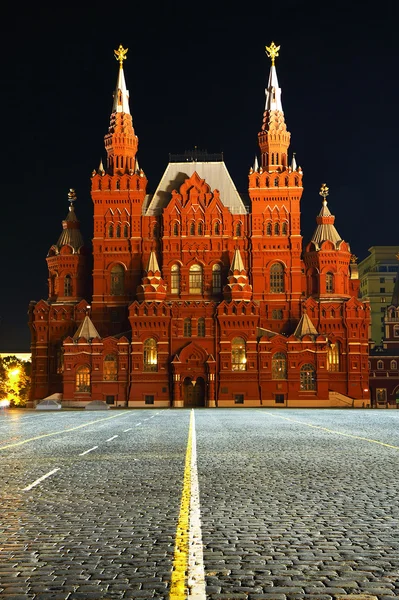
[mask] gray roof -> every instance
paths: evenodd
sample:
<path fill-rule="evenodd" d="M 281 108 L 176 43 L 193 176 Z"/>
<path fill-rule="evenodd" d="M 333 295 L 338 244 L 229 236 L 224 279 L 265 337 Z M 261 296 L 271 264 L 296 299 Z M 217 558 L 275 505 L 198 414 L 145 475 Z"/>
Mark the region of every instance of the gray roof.
<path fill-rule="evenodd" d="M 153 196 L 149 196 L 143 208 L 144 215 L 160 215 L 169 202 L 173 190 L 178 190 L 185 180 L 192 176 L 196 171 L 200 178 L 205 180 L 210 187 L 211 191 L 218 190 L 220 194 L 220 198 L 223 204 L 229 209 L 232 214 L 245 214 L 248 212 L 233 182 L 224 162 L 222 161 L 208 162 L 189 161 L 185 162 L 173 162 L 169 163 L 159 184 Z"/>
<path fill-rule="evenodd" d="M 303 313 L 294 333 L 294 337 L 301 338 L 307 335 L 316 336 L 318 335 L 318 333 L 307 313 Z"/>
<path fill-rule="evenodd" d="M 99 334 L 89 316 L 86 315 L 83 321 L 80 325 L 78 329 L 73 336 L 73 340 L 77 341 L 81 337 L 87 340 L 95 338 L 101 339 Z"/>
<path fill-rule="evenodd" d="M 324 197 L 322 208 L 317 218 L 317 226 L 311 240 L 315 245 L 320 246 L 323 242 L 328 240 L 334 243 L 335 247 L 342 240 L 334 225 L 335 216 L 333 216 L 328 208 L 326 199 Z"/>

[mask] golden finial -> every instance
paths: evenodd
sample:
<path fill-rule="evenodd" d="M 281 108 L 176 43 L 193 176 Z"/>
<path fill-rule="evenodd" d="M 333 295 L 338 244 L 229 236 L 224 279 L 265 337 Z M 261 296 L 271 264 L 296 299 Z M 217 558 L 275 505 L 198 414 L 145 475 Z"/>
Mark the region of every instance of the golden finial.
<path fill-rule="evenodd" d="M 119 61 L 121 69 L 123 66 L 123 62 L 126 58 L 126 55 L 128 51 L 128 48 L 124 49 L 122 45 L 120 43 L 118 50 L 114 50 L 115 58 Z"/>
<path fill-rule="evenodd" d="M 325 200 L 329 193 L 329 189 L 326 184 L 327 183 L 323 183 L 320 189 L 319 193 Z"/>
<path fill-rule="evenodd" d="M 272 42 L 270 46 L 265 46 L 267 56 L 271 59 L 272 65 L 273 67 L 275 63 L 275 58 L 280 55 L 279 54 L 280 46 L 276 46 L 274 42 Z"/>
<path fill-rule="evenodd" d="M 70 187 L 68 194 L 68 198 L 69 202 L 73 203 L 77 199 L 75 190 L 71 188 Z"/>
<path fill-rule="evenodd" d="M 399 253 L 395 255 L 396 259 L 399 260 Z"/>
<path fill-rule="evenodd" d="M 352 254 L 350 260 L 351 263 L 354 264 L 357 262 L 358 258 L 355 254 Z"/>

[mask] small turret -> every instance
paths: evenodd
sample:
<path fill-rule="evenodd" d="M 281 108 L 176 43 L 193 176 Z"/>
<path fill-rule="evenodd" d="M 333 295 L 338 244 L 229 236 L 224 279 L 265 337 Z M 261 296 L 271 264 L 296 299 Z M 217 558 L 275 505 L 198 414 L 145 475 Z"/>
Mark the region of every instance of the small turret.
<path fill-rule="evenodd" d="M 223 292 L 224 296 L 227 301 L 234 301 L 232 300 L 241 301 L 248 301 L 252 299 L 252 287 L 249 283 L 247 274 L 241 255 L 240 250 L 236 248 L 230 268 L 228 279 L 228 284 L 224 287 Z"/>

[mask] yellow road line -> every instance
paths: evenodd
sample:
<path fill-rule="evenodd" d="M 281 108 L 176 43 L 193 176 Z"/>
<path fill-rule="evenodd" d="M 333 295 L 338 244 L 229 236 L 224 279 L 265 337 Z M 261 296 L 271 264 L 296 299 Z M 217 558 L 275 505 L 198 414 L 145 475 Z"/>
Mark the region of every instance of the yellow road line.
<path fill-rule="evenodd" d="M 190 503 L 191 481 L 191 465 L 192 443 L 193 419 L 193 411 L 191 411 L 189 429 L 187 448 L 186 453 L 183 486 L 176 536 L 169 600 L 186 600 L 188 591 L 187 586 L 187 576 L 189 549 L 189 521 Z"/>
<path fill-rule="evenodd" d="M 399 450 L 399 446 L 392 445 L 376 440 L 339 431 L 334 430 L 324 427 L 315 425 L 311 423 L 304 422 L 297 420 L 291 418 L 285 417 L 271 413 L 263 413 L 269 416 L 282 419 L 303 425 L 316 429 L 322 430 L 331 433 L 365 441 L 372 443 Z"/>
<path fill-rule="evenodd" d="M 128 416 L 123 414 L 117 414 L 106 418 L 100 419 L 71 428 L 45 434 L 33 437 L 13 444 L 9 444 L 5 446 L 0 446 L 0 450 L 2 450 L 14 447 L 23 445 L 29 442 L 33 441 L 47 437 L 53 436 L 72 431 L 103 421 L 116 418 L 122 416 Z"/>

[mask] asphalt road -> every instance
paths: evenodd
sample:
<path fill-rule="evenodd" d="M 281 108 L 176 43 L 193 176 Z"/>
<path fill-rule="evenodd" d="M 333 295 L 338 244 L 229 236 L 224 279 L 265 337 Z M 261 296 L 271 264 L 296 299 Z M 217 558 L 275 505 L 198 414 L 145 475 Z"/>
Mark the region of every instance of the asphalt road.
<path fill-rule="evenodd" d="M 399 410 L 199 409 L 194 411 L 198 473 L 199 507 L 206 598 L 210 600 L 329 600 L 345 596 L 366 594 L 383 600 L 399 596 Z M 0 598 L 6 600 L 54 600 L 134 598 L 180 599 L 171 582 L 176 552 L 176 533 L 181 527 L 181 505 L 186 471 L 191 410 L 119 410 L 115 411 L 9 411 L 0 413 Z"/>

